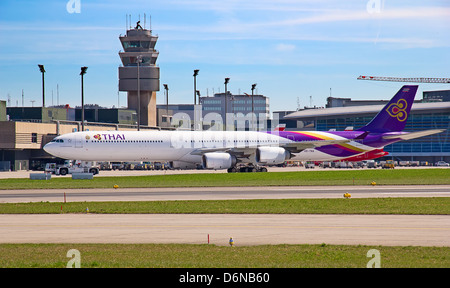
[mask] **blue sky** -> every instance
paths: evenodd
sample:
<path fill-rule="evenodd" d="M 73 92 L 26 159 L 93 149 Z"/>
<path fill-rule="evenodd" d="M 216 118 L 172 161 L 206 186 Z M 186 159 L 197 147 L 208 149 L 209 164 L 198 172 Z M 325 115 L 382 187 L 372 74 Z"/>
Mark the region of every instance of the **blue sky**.
<path fill-rule="evenodd" d="M 6 100 L 9 94 L 12 106 L 21 105 L 23 88 L 26 106 L 41 105 L 41 77 L 37 64 L 44 64 L 46 68 L 46 106 L 51 105 L 56 103 L 56 89 L 59 85 L 59 104 L 80 105 L 80 66 L 89 66 L 85 78 L 85 103 L 95 103 L 108 107 L 126 106 L 126 93 L 117 93 L 119 57 L 118 52 L 122 49 L 118 36 L 126 32 L 126 15 L 131 14 L 133 26 L 140 17 L 143 25 L 145 12 L 148 29 L 150 14 L 153 33 L 159 36 L 156 48 L 160 53 L 157 63 L 161 72 L 161 89 L 158 93 L 157 104 L 164 104 L 162 84 L 169 84 L 170 103 L 193 103 L 193 69 L 200 69 L 196 84 L 202 96 L 224 90 L 224 77 L 230 77 L 228 88 L 233 94 L 250 93 L 251 84 L 257 83 L 258 93 L 270 97 L 270 110 L 296 110 L 298 98 L 301 106 L 309 105 L 324 106 L 330 93 L 334 97 L 349 97 L 355 99 L 389 99 L 404 83 L 360 81 L 355 79 L 360 75 L 407 77 L 450 77 L 450 4 L 448 0 L 411 1 L 401 0 L 282 0 L 278 1 L 256 0 L 247 1 L 229 0 L 166 0 L 162 1 L 142 0 L 131 1 L 105 0 L 0 0 L 0 100 Z M 422 91 L 450 89 L 448 84 L 421 84 L 416 98 L 421 98 Z M 66 6 L 69 1 L 80 3 L 80 13 L 69 13 Z"/>

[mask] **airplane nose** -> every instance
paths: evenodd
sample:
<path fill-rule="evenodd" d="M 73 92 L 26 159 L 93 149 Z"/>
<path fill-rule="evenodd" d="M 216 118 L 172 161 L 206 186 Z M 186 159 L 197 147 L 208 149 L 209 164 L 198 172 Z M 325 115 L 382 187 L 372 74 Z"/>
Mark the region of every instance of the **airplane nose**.
<path fill-rule="evenodd" d="M 44 145 L 43 150 L 48 153 L 53 155 L 54 150 L 55 151 L 53 143 L 46 143 L 48 144 Z"/>

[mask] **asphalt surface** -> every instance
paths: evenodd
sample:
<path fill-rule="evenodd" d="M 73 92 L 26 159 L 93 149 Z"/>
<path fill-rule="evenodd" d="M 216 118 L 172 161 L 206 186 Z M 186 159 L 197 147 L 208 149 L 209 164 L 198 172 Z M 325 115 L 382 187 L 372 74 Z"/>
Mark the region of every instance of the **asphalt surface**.
<path fill-rule="evenodd" d="M 173 243 L 206 244 L 209 238 L 211 244 L 228 245 L 229 238 L 233 237 L 236 246 L 271 244 L 333 244 L 403 246 L 450 246 L 450 220 L 449 216 L 431 215 L 269 215 L 264 214 L 252 215 L 230 214 L 220 215 L 139 214 L 105 215 L 91 214 L 63 214 L 59 215 L 0 215 L 0 243 Z"/>
<path fill-rule="evenodd" d="M 344 193 L 350 193 L 352 198 L 397 197 L 450 197 L 450 185 L 435 185 L 421 186 L 413 185 L 411 186 L 300 186 L 245 187 L 210 187 L 188 188 L 120 188 L 116 189 L 112 188 L 108 189 L 58 189 L 8 190 L 0 190 L 0 203 L 41 202 L 60 202 L 69 201 L 73 202 L 90 201 L 152 201 L 175 200 L 220 200 L 243 199 L 281 199 L 304 198 L 342 198 Z"/>

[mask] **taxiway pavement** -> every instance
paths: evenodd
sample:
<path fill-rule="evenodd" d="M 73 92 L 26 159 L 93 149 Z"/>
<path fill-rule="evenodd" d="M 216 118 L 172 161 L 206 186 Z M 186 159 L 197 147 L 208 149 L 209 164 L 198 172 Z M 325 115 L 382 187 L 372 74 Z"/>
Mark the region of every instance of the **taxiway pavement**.
<path fill-rule="evenodd" d="M 64 202 L 64 199 L 71 202 L 92 201 L 153 201 L 176 200 L 221 200 L 244 199 L 283 199 L 306 198 L 342 198 L 344 193 L 350 193 L 352 198 L 397 197 L 450 197 L 450 185 L 413 185 L 409 186 L 397 185 L 395 186 L 281 186 L 257 187 L 208 187 L 154 188 L 142 188 L 74 189 L 41 189 L 19 190 L 0 190 L 0 203 L 41 202 Z"/>
<path fill-rule="evenodd" d="M 233 237 L 236 246 L 271 244 L 322 244 L 374 245 L 397 246 L 450 246 L 450 217 L 445 215 L 277 215 L 259 214 L 255 215 L 229 214 L 210 215 L 184 214 L 123 214 L 119 215 L 77 214 L 63 214 L 59 215 L 0 215 L 0 243 L 173 243 L 206 244 L 209 234 L 210 244 L 227 245 L 229 238 Z"/>

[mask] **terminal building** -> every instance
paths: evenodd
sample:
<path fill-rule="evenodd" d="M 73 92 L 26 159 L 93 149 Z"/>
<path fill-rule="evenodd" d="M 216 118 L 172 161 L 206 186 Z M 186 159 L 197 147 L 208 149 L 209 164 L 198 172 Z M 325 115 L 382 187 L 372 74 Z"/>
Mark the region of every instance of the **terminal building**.
<path fill-rule="evenodd" d="M 399 142 L 387 146 L 383 149 L 390 154 L 384 158 L 402 161 L 426 161 L 432 163 L 440 161 L 450 162 L 450 100 L 444 96 L 450 94 L 450 90 L 445 91 L 429 91 L 423 92 L 423 100 L 416 101 L 413 105 L 404 131 L 413 132 L 434 129 L 448 129 L 442 133 L 435 134 L 430 136 Z M 316 109 L 308 109 L 294 112 L 287 115 L 282 119 L 289 121 L 295 121 L 299 122 L 301 127 L 306 127 L 310 130 L 325 131 L 334 130 L 357 129 L 367 124 L 389 101 L 354 101 L 348 98 L 333 98 L 329 97 L 327 103 L 328 108 Z"/>
<path fill-rule="evenodd" d="M 234 95 L 228 92 L 226 98 L 224 93 L 217 93 L 213 96 L 199 97 L 200 105 L 190 104 L 165 104 L 157 105 L 158 115 L 158 125 L 161 127 L 179 127 L 181 120 L 190 123 L 182 127 L 186 129 L 199 130 L 206 130 L 210 129 L 223 130 L 224 126 L 222 125 L 226 118 L 226 114 L 229 114 L 229 121 L 227 130 L 248 130 L 252 129 L 252 123 L 254 123 L 254 130 L 267 130 L 267 125 L 270 115 L 269 97 L 262 95 L 254 95 L 252 100 L 252 95 Z M 252 112 L 255 114 L 252 120 Z M 222 124 L 217 125 L 220 120 Z M 236 123 L 242 120 L 242 123 Z"/>
<path fill-rule="evenodd" d="M 262 95 L 250 95 L 246 94 L 242 95 L 234 95 L 228 92 L 226 96 L 225 93 L 215 93 L 213 97 L 200 97 L 200 102 L 202 106 L 203 128 L 206 129 L 211 126 L 211 122 L 206 119 L 207 114 L 216 112 L 225 123 L 226 115 L 230 113 L 234 115 L 234 119 L 229 120 L 227 124 L 233 127 L 227 127 L 227 130 L 267 130 L 267 122 L 270 117 L 270 110 L 269 97 Z M 242 120 L 242 123 L 236 123 Z M 252 114 L 254 115 L 252 120 Z"/>

